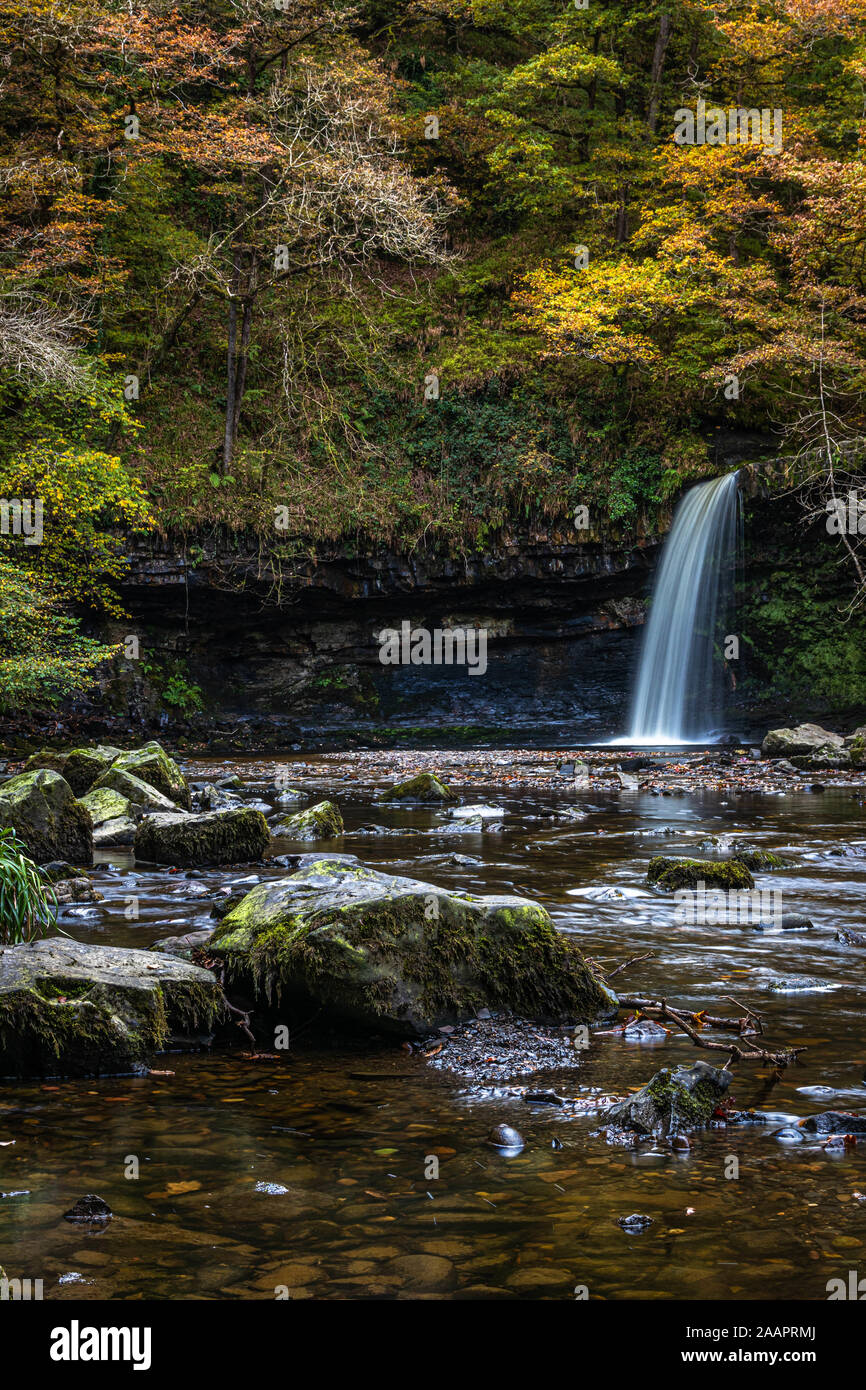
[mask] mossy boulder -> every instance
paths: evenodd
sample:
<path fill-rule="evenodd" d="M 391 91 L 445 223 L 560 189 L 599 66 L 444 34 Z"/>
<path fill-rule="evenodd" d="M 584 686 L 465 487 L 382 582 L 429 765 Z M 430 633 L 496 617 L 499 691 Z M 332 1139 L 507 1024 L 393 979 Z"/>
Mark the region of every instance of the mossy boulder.
<path fill-rule="evenodd" d="M 105 745 L 98 745 L 92 748 L 83 747 L 64 752 L 48 749 L 42 749 L 28 759 L 23 771 L 41 768 L 60 772 L 79 799 L 93 786 L 96 779 L 122 754 L 120 749 Z"/>
<path fill-rule="evenodd" d="M 234 808 L 201 814 L 163 813 L 146 816 L 138 826 L 134 843 L 136 860 L 182 867 L 191 867 L 208 864 L 239 863 L 260 859 L 270 841 L 269 829 L 262 813 L 248 808 Z"/>
<path fill-rule="evenodd" d="M 647 881 L 666 891 L 697 887 L 699 883 L 726 890 L 754 888 L 754 879 L 746 865 L 738 859 L 719 861 L 691 859 L 677 859 L 657 856 L 650 861 L 647 873 Z"/>
<path fill-rule="evenodd" d="M 100 776 L 93 789 L 95 791 L 109 790 L 121 796 L 134 808 L 139 812 L 144 810 L 153 811 L 177 812 L 180 808 L 176 803 L 156 789 L 149 783 L 133 773 L 117 766 L 113 766 Z"/>
<path fill-rule="evenodd" d="M 716 1108 L 724 1098 L 732 1077 L 731 1073 L 698 1060 L 691 1068 L 662 1069 L 635 1095 L 607 1109 L 601 1117 L 604 1124 L 649 1136 L 662 1137 L 704 1127 L 708 1124 Z"/>
<path fill-rule="evenodd" d="M 255 887 L 217 926 L 207 949 L 225 963 L 226 979 L 254 999 L 259 1023 L 269 1014 L 287 1022 L 316 1013 L 320 1031 L 424 1036 L 437 1027 L 471 1018 L 481 1006 L 508 1011 L 530 1019 L 587 1022 L 613 1011 L 616 997 L 591 972 L 574 941 L 558 933 L 544 907 L 518 897 L 485 897 L 454 893 L 421 881 L 384 874 L 349 858 L 308 856 L 293 875 Z"/>
<path fill-rule="evenodd" d="M 456 795 L 435 773 L 425 772 L 400 783 L 382 793 L 379 799 L 383 803 L 404 801 L 409 802 L 436 803 L 457 801 Z"/>
<path fill-rule="evenodd" d="M 131 845 L 134 841 L 136 829 L 135 815 L 140 813 L 139 808 L 134 808 L 127 798 L 109 786 L 94 787 L 80 799 L 80 804 L 86 807 L 94 824 L 93 842 L 96 849 Z M 154 796 L 160 795 L 148 787 L 148 791 Z"/>
<path fill-rule="evenodd" d="M 862 768 L 866 763 L 866 727 L 857 729 L 851 738 L 847 749 L 850 763 L 853 768 Z"/>
<path fill-rule="evenodd" d="M 21 771 L 25 773 L 42 769 L 56 771 L 62 775 L 67 757 L 67 752 L 49 748 L 43 748 L 28 757 Z"/>
<path fill-rule="evenodd" d="M 808 756 L 837 754 L 842 750 L 844 741 L 842 737 L 815 724 L 807 723 L 791 728 L 779 728 L 768 732 L 762 743 L 762 753 L 764 757 L 790 758 L 794 755 Z"/>
<path fill-rule="evenodd" d="M 211 1028 L 224 1009 L 222 992 L 213 974 L 183 961 L 145 951 L 78 943 L 67 938 L 54 938 L 27 945 L 0 948 L 0 1076 L 71 1076 L 128 1073 L 146 1066 L 152 1055 L 165 1047 L 172 1033 L 189 1034 Z"/>
<path fill-rule="evenodd" d="M 155 789 L 172 802 L 187 810 L 191 810 L 191 797 L 190 790 L 176 762 L 169 757 L 158 742 L 152 741 L 138 749 L 121 754 L 114 766 L 131 773 Z"/>
<path fill-rule="evenodd" d="M 80 802 L 88 811 L 95 828 L 113 819 L 130 817 L 131 804 L 127 798 L 112 788 L 103 786 L 89 791 L 79 798 Z"/>
<path fill-rule="evenodd" d="M 758 849 L 745 849 L 736 852 L 732 857 L 733 861 L 741 863 L 749 870 L 753 872 L 765 872 L 790 867 L 790 863 L 779 855 L 769 851 Z"/>
<path fill-rule="evenodd" d="M 78 802 L 66 780 L 56 771 L 41 769 L 21 774 L 0 785 L 0 827 L 13 829 L 24 842 L 29 856 L 39 864 L 61 859 L 88 864 L 92 861 L 93 839 L 92 823 L 87 809 Z"/>
<path fill-rule="evenodd" d="M 92 788 L 97 780 L 121 755 L 121 750 L 110 746 L 98 745 L 92 748 L 79 748 L 71 750 L 67 755 L 63 775 L 79 798 Z"/>
<path fill-rule="evenodd" d="M 303 811 L 281 819 L 272 825 L 271 832 L 275 837 L 302 840 L 328 840 L 342 837 L 344 830 L 342 816 L 338 807 L 335 803 L 325 800 Z"/>

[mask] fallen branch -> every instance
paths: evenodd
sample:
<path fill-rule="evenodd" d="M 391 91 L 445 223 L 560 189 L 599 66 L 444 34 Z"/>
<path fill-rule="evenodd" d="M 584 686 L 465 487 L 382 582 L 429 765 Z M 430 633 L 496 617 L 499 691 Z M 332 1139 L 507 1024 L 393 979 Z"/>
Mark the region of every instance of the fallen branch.
<path fill-rule="evenodd" d="M 706 1011 L 693 1012 L 682 1009 L 677 1012 L 700 1026 L 733 1030 L 743 1035 L 752 1032 L 759 1034 L 763 1032 L 760 1016 L 747 1009 L 746 1013 L 757 1023 L 754 1029 L 747 1027 L 749 1018 L 732 1018 L 709 1015 Z M 641 997 L 618 995 L 620 1006 L 636 1009 L 648 1016 L 658 1013 L 663 1013 L 667 1007 L 665 1000 L 646 999 Z"/>
<path fill-rule="evenodd" d="M 729 1053 L 723 1069 L 727 1070 L 736 1061 L 757 1061 L 778 1068 L 788 1067 L 806 1047 L 784 1049 L 775 1053 L 753 1045 L 747 1050 L 734 1043 L 713 1041 L 702 1035 L 699 1028 L 714 1028 L 736 1030 L 741 1038 L 759 1036 L 764 1032 L 761 1016 L 736 1000 L 730 1000 L 739 1007 L 745 1009 L 746 1016 L 736 1019 L 714 1017 L 703 1011 L 697 1013 L 673 1008 L 666 999 L 654 1000 L 620 996 L 620 1005 L 637 1009 L 648 1016 L 655 1015 L 662 1021 L 671 1020 L 699 1047 Z"/>

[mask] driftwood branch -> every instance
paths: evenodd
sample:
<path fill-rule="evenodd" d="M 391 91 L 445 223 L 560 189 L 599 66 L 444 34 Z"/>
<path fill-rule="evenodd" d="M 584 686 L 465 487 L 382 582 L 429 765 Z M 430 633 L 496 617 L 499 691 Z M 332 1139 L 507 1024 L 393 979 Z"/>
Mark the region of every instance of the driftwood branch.
<path fill-rule="evenodd" d="M 697 1013 L 673 1008 L 666 999 L 656 1000 L 620 996 L 620 1004 L 640 1011 L 649 1017 L 656 1017 L 661 1021 L 670 1020 L 699 1047 L 729 1053 L 724 1069 L 739 1061 L 756 1061 L 778 1068 L 788 1067 L 806 1049 L 802 1047 L 771 1052 L 755 1045 L 741 1047 L 735 1043 L 708 1040 L 699 1030 L 709 1028 L 736 1031 L 742 1039 L 763 1035 L 762 1016 L 728 996 L 736 1006 L 745 1010 L 745 1016 L 736 1019 L 712 1016 L 703 1011 Z"/>

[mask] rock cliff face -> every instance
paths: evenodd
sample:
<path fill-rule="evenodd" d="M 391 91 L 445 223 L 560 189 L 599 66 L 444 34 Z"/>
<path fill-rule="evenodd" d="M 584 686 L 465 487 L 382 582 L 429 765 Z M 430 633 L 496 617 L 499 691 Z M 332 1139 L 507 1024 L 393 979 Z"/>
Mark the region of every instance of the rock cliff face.
<path fill-rule="evenodd" d="M 114 675 L 81 713 L 111 730 L 111 721 L 154 729 L 222 731 L 234 746 L 313 740 L 325 730 L 396 731 L 417 738 L 422 726 L 512 734 L 577 721 L 588 740 L 621 725 L 645 607 L 643 596 L 658 546 L 654 539 L 630 548 L 548 534 L 500 544 L 485 554 L 456 559 L 419 551 L 407 557 L 388 551 L 357 557 L 340 550 L 285 562 L 279 577 L 255 554 L 216 540 L 186 555 L 167 544 L 136 550 L 123 598 L 132 620 L 101 631 L 117 642 L 138 638 L 138 655 L 119 661 Z M 383 631 L 411 634 L 416 629 L 453 634 L 456 628 L 481 631 L 484 641 L 452 664 L 390 664 L 380 658 Z M 204 709 L 190 711 L 187 687 L 200 687 Z"/>

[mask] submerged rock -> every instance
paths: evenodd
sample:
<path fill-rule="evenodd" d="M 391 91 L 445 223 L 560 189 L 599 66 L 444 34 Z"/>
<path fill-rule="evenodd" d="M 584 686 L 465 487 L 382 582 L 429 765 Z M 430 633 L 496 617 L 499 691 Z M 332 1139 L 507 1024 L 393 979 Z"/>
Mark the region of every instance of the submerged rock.
<path fill-rule="evenodd" d="M 667 891 L 696 887 L 699 883 L 726 890 L 754 888 L 754 880 L 750 871 L 740 859 L 733 859 L 722 862 L 708 860 L 668 858 L 656 855 L 649 863 L 646 880 Z"/>
<path fill-rule="evenodd" d="M 280 1017 L 319 1011 L 321 1027 L 425 1036 L 438 1027 L 472 1017 L 480 1007 L 506 1008 L 523 1017 L 589 1022 L 613 1010 L 616 997 L 591 973 L 574 941 L 558 933 L 543 907 L 518 897 L 481 897 L 452 892 L 416 880 L 384 874 L 346 858 L 309 856 L 294 875 L 256 887 L 216 928 L 208 949 L 226 963 L 226 977 L 254 998 L 261 1013 L 280 1008 Z"/>
<path fill-rule="evenodd" d="M 631 1232 L 638 1232 L 646 1229 L 653 1223 L 653 1219 L 649 1215 L 638 1213 L 634 1213 L 628 1216 L 618 1218 L 617 1224 L 625 1230 Z"/>
<path fill-rule="evenodd" d="M 635 1095 L 609 1108 L 602 1117 L 605 1124 L 647 1135 L 662 1137 L 707 1126 L 730 1083 L 732 1074 L 698 1060 L 691 1068 L 662 1069 Z"/>
<path fill-rule="evenodd" d="M 866 1112 L 846 1112 L 826 1111 L 806 1118 L 800 1122 L 799 1128 L 809 1133 L 824 1134 L 866 1134 Z"/>
<path fill-rule="evenodd" d="M 180 867 L 192 867 L 205 864 L 240 863 L 260 859 L 270 841 L 268 826 L 262 813 L 244 807 L 197 814 L 163 813 L 145 817 L 136 831 L 134 847 L 137 860 Z"/>
<path fill-rule="evenodd" d="M 113 1214 L 109 1204 L 96 1194 L 86 1194 L 85 1196 L 77 1200 L 71 1209 L 64 1214 L 64 1220 L 78 1222 L 104 1222 L 110 1220 Z"/>
<path fill-rule="evenodd" d="M 306 840 L 326 840 L 340 838 L 344 831 L 342 816 L 336 804 L 328 800 L 324 800 L 303 811 L 282 819 L 272 825 L 270 833 L 276 837 Z"/>
<path fill-rule="evenodd" d="M 65 1076 L 115 1074 L 139 1069 L 164 1046 L 171 1032 L 187 1033 L 211 1024 L 224 1009 L 221 989 L 211 972 L 146 951 L 83 944 L 64 937 L 41 940 L 32 944 L 0 948 L 0 1076 Z"/>
<path fill-rule="evenodd" d="M 742 864 L 749 870 L 753 872 L 769 871 L 791 867 L 790 863 L 777 854 L 769 851 L 758 849 L 744 849 L 736 852 L 732 857 L 733 860 Z"/>
<path fill-rule="evenodd" d="M 457 800 L 456 794 L 434 773 L 425 772 L 397 784 L 381 794 L 380 802 L 411 801 L 426 803 L 448 802 Z"/>
<path fill-rule="evenodd" d="M 30 857 L 39 864 L 58 859 L 68 859 L 81 863 L 91 864 L 93 841 L 92 823 L 88 811 L 77 801 L 69 785 L 61 775 L 53 771 L 40 769 L 18 775 L 0 786 L 0 827 L 13 829 L 23 841 Z"/>
<path fill-rule="evenodd" d="M 499 1124 L 488 1134 L 487 1143 L 498 1148 L 518 1151 L 523 1149 L 525 1141 L 517 1130 L 505 1124 Z"/>
<path fill-rule="evenodd" d="M 835 936 L 835 940 L 843 944 L 859 947 L 866 947 L 866 936 L 849 930 L 842 929 L 836 932 Z"/>
<path fill-rule="evenodd" d="M 814 925 L 810 918 L 804 914 L 796 913 L 784 913 L 775 918 L 771 918 L 751 924 L 753 929 L 760 932 L 773 930 L 790 931 L 810 930 Z"/>

